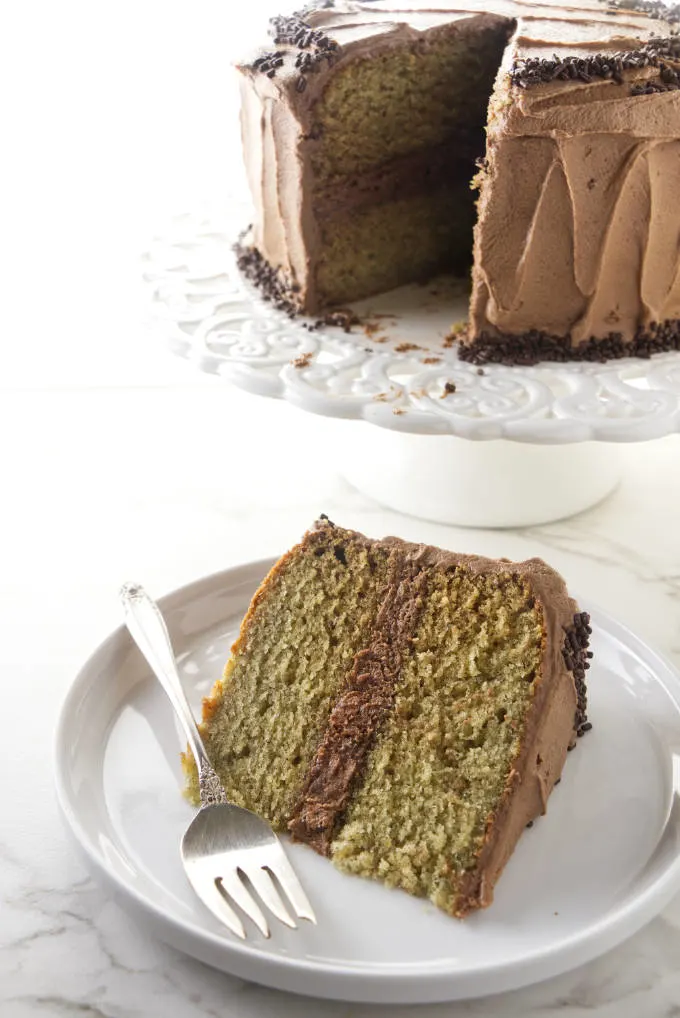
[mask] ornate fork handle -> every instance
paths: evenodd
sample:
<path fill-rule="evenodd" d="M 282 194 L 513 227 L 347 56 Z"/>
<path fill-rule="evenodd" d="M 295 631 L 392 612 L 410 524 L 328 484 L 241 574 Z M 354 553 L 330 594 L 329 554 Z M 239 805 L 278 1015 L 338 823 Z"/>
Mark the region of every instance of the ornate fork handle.
<path fill-rule="evenodd" d="M 226 794 L 217 774 L 207 759 L 208 758 L 204 758 L 199 769 L 199 789 L 202 806 L 215 805 L 228 802 Z"/>
<path fill-rule="evenodd" d="M 120 596 L 124 607 L 126 623 L 131 635 L 167 694 L 180 721 L 195 760 L 198 772 L 200 797 L 203 806 L 229 802 L 227 796 L 215 771 L 210 763 L 200 734 L 180 680 L 170 639 L 164 620 L 157 606 L 140 584 L 126 582 L 121 589 Z"/>

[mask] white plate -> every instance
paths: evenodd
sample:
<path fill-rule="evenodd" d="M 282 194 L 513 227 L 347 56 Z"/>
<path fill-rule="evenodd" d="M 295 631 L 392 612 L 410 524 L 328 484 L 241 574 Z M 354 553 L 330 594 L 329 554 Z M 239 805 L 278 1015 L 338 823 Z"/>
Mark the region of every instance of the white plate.
<path fill-rule="evenodd" d="M 341 873 L 306 847 L 290 845 L 290 854 L 317 910 L 319 926 L 304 924 L 297 932 L 278 927 L 267 942 L 251 929 L 248 942 L 236 942 L 204 909 L 185 880 L 178 852 L 180 836 L 193 812 L 180 796 L 179 735 L 168 703 L 123 629 L 116 630 L 83 667 L 64 704 L 57 735 L 56 778 L 61 809 L 94 871 L 148 929 L 184 952 L 245 979 L 304 994 L 355 1001 L 426 1002 L 482 996 L 544 979 L 592 959 L 632 934 L 661 910 L 680 886 L 680 767 L 680 675 L 633 635 L 599 611 L 593 612 L 595 662 L 590 674 L 590 715 L 595 727 L 568 758 L 561 784 L 550 799 L 548 814 L 525 832 L 499 883 L 493 907 L 460 923 L 423 901 Z M 196 705 L 220 673 L 231 642 L 254 589 L 272 563 L 260 562 L 215 574 L 161 600 L 188 688 Z"/>

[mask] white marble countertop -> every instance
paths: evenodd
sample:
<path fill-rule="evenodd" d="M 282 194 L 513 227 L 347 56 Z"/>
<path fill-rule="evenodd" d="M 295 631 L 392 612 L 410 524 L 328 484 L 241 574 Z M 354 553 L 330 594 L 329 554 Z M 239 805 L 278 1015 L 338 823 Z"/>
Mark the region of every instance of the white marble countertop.
<path fill-rule="evenodd" d="M 394 1013 L 394 1008 L 333 1004 L 287 996 L 220 974 L 143 937 L 123 911 L 89 880 L 61 829 L 52 784 L 52 741 L 58 708 L 80 664 L 120 618 L 116 593 L 121 580 L 135 575 L 157 595 L 211 571 L 284 550 L 320 511 L 374 535 L 390 532 L 463 550 L 516 557 L 541 554 L 564 573 L 571 587 L 598 603 L 680 664 L 680 446 L 675 438 L 626 449 L 626 479 L 604 504 L 574 519 L 538 528 L 505 532 L 458 530 L 390 514 L 351 489 L 336 473 L 325 421 L 234 391 L 216 379 L 200 377 L 155 349 L 146 331 L 137 257 L 155 222 L 220 189 L 229 145 L 214 127 L 221 104 L 226 8 L 223 0 L 179 8 L 164 1 L 17 5 L 2 36 L 17 39 L 0 70 L 9 77 L 2 94 L 17 97 L 3 108 L 5 142 L 27 157 L 4 166 L 11 179 L 3 189 L 3 351 L 0 410 L 2 482 L 0 588 L 4 664 L 0 687 L 0 712 L 4 725 L 0 761 L 0 1015 L 4 1018 L 184 1018 L 297 1016 L 371 1018 Z M 602 1018 L 678 1018 L 680 1014 L 680 899 L 621 948 L 582 969 L 527 990 L 468 1004 L 406 1008 L 409 1018 L 474 1015 L 496 1018 L 575 1018 L 586 1013 Z"/>

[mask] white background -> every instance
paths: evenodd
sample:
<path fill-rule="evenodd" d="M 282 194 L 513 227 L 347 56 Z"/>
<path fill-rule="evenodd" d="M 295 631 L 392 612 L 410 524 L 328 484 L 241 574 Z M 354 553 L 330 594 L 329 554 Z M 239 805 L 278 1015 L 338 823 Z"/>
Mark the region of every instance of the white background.
<path fill-rule="evenodd" d="M 122 579 L 139 578 L 157 595 L 207 572 L 285 549 L 321 510 L 376 536 L 387 531 L 464 550 L 521 558 L 541 554 L 565 573 L 566 579 L 680 663 L 680 472 L 676 439 L 632 448 L 622 488 L 599 508 L 562 524 L 511 532 L 458 531 L 392 515 L 350 489 L 334 470 L 332 440 L 322 421 L 285 406 L 246 396 L 173 360 L 150 339 L 140 259 L 149 239 L 175 213 L 223 200 L 243 187 L 230 57 L 243 47 L 268 3 L 227 1 L 178 4 L 151 0 L 26 2 L 0 5 L 0 479 L 0 632 L 3 649 L 0 701 L 0 1009 L 1 1018 L 48 1016 L 204 1018 L 209 1015 L 370 1015 L 372 1009 L 329 1007 L 243 986 L 143 940 L 125 914 L 88 881 L 63 838 L 52 795 L 51 744 L 58 707 L 81 661 L 119 619 L 116 591 Z M 467 1008 L 421 1008 L 408 1012 L 429 1018 L 460 1014 L 575 1018 L 586 1010 L 600 1018 L 669 1018 L 680 1013 L 680 904 L 610 957 L 547 985 Z"/>

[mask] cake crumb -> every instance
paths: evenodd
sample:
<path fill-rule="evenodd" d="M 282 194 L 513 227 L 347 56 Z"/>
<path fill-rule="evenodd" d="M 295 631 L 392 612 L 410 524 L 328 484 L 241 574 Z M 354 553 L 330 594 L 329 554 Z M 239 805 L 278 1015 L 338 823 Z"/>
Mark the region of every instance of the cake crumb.
<path fill-rule="evenodd" d="M 444 386 L 444 391 L 440 397 L 441 399 L 446 398 L 447 396 L 456 392 L 456 384 L 450 381 L 447 381 Z"/>
<path fill-rule="evenodd" d="M 303 369 L 309 367 L 313 356 L 313 352 L 306 352 L 299 356 L 291 362 L 294 367 L 298 369 Z"/>
<path fill-rule="evenodd" d="M 382 328 L 381 324 L 376 321 L 369 320 L 363 323 L 363 330 L 365 334 L 368 338 L 373 338 Z"/>
<path fill-rule="evenodd" d="M 395 352 L 402 353 L 406 353 L 415 350 L 419 350 L 423 348 L 416 344 L 408 342 L 403 342 L 394 347 Z"/>
<path fill-rule="evenodd" d="M 392 410 L 393 414 L 397 415 L 401 415 L 405 413 L 406 412 L 404 408 L 398 407 L 393 407 Z"/>
<path fill-rule="evenodd" d="M 356 313 L 348 309 L 339 309 L 325 315 L 323 319 L 323 324 L 330 326 L 336 326 L 342 328 L 344 332 L 349 333 L 353 326 L 361 324 L 359 317 Z"/>
<path fill-rule="evenodd" d="M 421 363 L 426 364 L 436 364 L 441 363 L 441 358 L 436 356 L 432 356 L 430 357 L 425 357 L 421 359 Z"/>
<path fill-rule="evenodd" d="M 443 344 L 444 348 L 450 348 L 466 335 L 468 331 L 468 325 L 467 321 L 454 323 L 449 333 L 444 337 Z"/>

